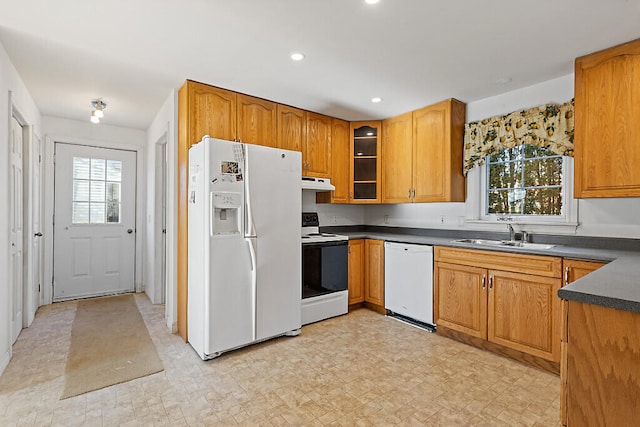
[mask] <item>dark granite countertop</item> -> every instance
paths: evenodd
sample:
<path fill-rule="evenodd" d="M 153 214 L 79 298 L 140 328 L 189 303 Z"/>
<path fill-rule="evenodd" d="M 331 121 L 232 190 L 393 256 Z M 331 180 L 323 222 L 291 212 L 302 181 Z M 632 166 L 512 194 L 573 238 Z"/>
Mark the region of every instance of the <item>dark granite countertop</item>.
<path fill-rule="evenodd" d="M 608 264 L 586 276 L 581 278 L 559 290 L 558 295 L 564 299 L 629 311 L 640 312 L 640 241 L 633 239 L 616 239 L 594 238 L 582 240 L 569 236 L 554 236 L 545 242 L 556 245 L 549 249 L 500 246 L 491 246 L 452 241 L 467 237 L 460 231 L 447 232 L 440 229 L 432 235 L 422 229 L 415 234 L 410 233 L 413 229 L 385 231 L 383 227 L 362 228 L 353 230 L 330 227 L 327 231 L 343 234 L 352 239 L 368 238 L 394 242 L 455 247 L 493 251 L 553 256 L 571 259 L 601 261 L 608 262 Z M 499 233 L 489 236 L 485 234 L 478 238 L 478 232 L 467 232 L 468 238 L 505 239 L 503 235 Z M 572 246 L 576 243 L 588 244 L 594 247 Z M 567 243 L 559 245 L 563 240 Z"/>

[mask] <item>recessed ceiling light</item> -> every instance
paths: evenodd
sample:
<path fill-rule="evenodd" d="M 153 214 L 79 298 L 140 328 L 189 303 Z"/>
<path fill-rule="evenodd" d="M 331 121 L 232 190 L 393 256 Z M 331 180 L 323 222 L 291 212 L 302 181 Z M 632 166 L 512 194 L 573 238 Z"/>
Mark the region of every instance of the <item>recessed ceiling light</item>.
<path fill-rule="evenodd" d="M 373 97 L 371 100 L 372 103 L 378 103 L 382 102 L 382 98 L 380 97 Z"/>
<path fill-rule="evenodd" d="M 378 0 L 365 0 L 366 3 L 371 5 L 376 4 L 380 1 Z"/>
<path fill-rule="evenodd" d="M 495 80 L 495 82 L 496 85 L 504 85 L 511 82 L 512 80 L 512 78 L 508 77 L 502 77 Z"/>
<path fill-rule="evenodd" d="M 298 52 L 295 52 L 290 55 L 290 56 L 292 60 L 296 61 L 300 61 L 304 59 L 305 57 L 306 56 L 302 53 Z"/>

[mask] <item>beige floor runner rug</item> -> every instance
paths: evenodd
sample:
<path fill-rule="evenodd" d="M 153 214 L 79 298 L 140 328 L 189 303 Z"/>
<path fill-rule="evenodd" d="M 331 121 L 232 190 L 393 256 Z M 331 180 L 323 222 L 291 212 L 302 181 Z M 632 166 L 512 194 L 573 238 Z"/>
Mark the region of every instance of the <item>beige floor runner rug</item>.
<path fill-rule="evenodd" d="M 71 342 L 65 370 L 65 381 L 62 399 L 74 396 L 152 374 L 163 370 L 162 364 L 132 294 L 117 296 L 79 300 L 71 334 Z"/>

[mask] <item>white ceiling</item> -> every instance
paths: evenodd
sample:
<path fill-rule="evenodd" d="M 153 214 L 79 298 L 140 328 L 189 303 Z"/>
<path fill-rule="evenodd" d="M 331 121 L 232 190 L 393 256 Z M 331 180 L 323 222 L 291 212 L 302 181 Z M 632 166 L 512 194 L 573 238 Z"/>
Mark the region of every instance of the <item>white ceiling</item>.
<path fill-rule="evenodd" d="M 43 114 L 88 121 L 91 99 L 102 96 L 108 105 L 103 123 L 146 130 L 172 88 L 179 88 L 187 78 L 350 120 L 386 118 L 450 97 L 469 102 L 571 73 L 575 57 L 640 37 L 640 0 L 542 0 L 532 1 L 496 0 L 382 0 L 376 5 L 368 5 L 362 0 L 56 0 L 3 0 L 0 9 L 0 40 Z M 294 64 L 288 57 L 293 51 L 305 52 L 306 60 Z M 380 105 L 369 102 L 374 95 L 384 98 Z M 510 83 L 498 85 L 496 79 L 511 78 Z"/>

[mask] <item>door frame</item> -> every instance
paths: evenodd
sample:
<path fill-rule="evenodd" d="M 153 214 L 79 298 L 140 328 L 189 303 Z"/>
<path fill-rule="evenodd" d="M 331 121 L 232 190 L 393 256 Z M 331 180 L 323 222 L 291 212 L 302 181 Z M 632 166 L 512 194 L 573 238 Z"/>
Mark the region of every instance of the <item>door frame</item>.
<path fill-rule="evenodd" d="M 24 202 L 25 196 L 30 194 L 28 190 L 30 181 L 25 165 L 25 147 L 29 147 L 31 143 L 31 134 L 32 126 L 30 126 L 17 106 L 13 103 L 11 90 L 9 93 L 8 137 L 7 154 L 10 160 L 11 135 L 12 121 L 14 119 L 21 125 L 23 137 L 22 142 L 22 192 L 21 196 L 23 201 L 22 212 L 22 266 L 21 270 L 22 280 L 22 288 L 20 291 L 22 294 L 22 310 L 21 329 L 29 326 L 28 315 L 29 308 L 28 304 L 31 299 L 32 295 L 29 291 L 28 280 L 29 276 L 28 272 L 31 265 L 28 258 L 31 253 L 31 249 L 30 245 L 31 241 L 28 237 L 31 229 L 33 228 L 29 221 L 30 217 L 27 206 Z M 9 321 L 7 327 L 9 331 L 8 336 L 11 344 L 9 354 L 11 358 L 13 343 L 13 331 L 11 321 L 11 317 L 14 309 L 13 305 L 14 297 L 14 278 L 12 274 L 12 266 L 8 264 L 8 276 L 9 296 L 8 294 Z M 13 208 L 12 201 L 14 188 L 10 187 L 8 192 L 9 200 L 9 209 Z M 10 220 L 9 225 L 9 230 L 11 230 L 12 224 Z M 9 253 L 9 258 L 11 261 L 11 256 Z"/>
<path fill-rule="evenodd" d="M 44 243 L 44 267 L 43 304 L 51 304 L 53 300 L 53 263 L 54 255 L 53 251 L 54 233 L 54 173 L 55 169 L 54 158 L 55 143 L 90 146 L 100 148 L 125 150 L 136 152 L 136 188 L 135 225 L 136 229 L 135 244 L 134 283 L 135 292 L 143 292 L 143 246 L 145 239 L 144 227 L 145 221 L 144 196 L 145 192 L 144 169 L 144 147 L 131 144 L 116 143 L 108 141 L 74 137 L 53 134 L 45 136 L 45 168 L 45 183 L 42 189 L 45 195 L 44 202 L 44 212 L 42 222 L 45 236 L 51 236 Z"/>
<path fill-rule="evenodd" d="M 166 302 L 167 282 L 167 240 L 166 238 L 168 207 L 168 132 L 166 132 L 155 142 L 155 160 L 154 213 L 154 252 L 153 295 L 152 302 L 155 304 L 162 304 Z"/>

